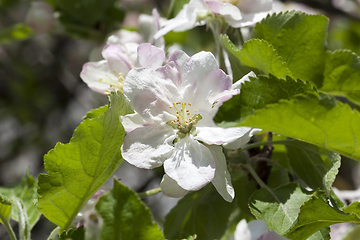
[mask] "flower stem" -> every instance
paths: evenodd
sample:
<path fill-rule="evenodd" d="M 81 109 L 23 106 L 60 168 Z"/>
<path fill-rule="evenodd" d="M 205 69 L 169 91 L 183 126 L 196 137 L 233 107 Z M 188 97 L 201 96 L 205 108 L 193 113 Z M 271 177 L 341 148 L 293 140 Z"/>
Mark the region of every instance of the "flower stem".
<path fill-rule="evenodd" d="M 266 141 L 254 143 L 248 145 L 240 149 L 243 151 L 253 148 L 266 145 L 282 144 L 287 145 L 285 144 L 290 144 L 291 141 L 294 141 L 292 140 L 280 140 L 276 141 Z"/>
<path fill-rule="evenodd" d="M 0 214 L 0 218 L 3 224 L 6 228 L 10 236 L 11 240 L 17 240 L 16 236 L 11 226 L 10 225 L 8 220 L 4 218 L 2 214 Z"/>
<path fill-rule="evenodd" d="M 262 180 L 258 175 L 253 167 L 249 164 L 245 164 L 244 166 L 245 166 L 248 171 L 249 171 L 252 176 L 261 187 L 264 188 L 270 192 L 272 192 L 272 188 L 271 190 Z"/>
<path fill-rule="evenodd" d="M 154 188 L 156 189 L 152 189 L 144 192 L 138 193 L 137 193 L 140 198 L 144 198 L 149 196 L 154 195 L 160 192 L 161 192 L 161 188 Z"/>

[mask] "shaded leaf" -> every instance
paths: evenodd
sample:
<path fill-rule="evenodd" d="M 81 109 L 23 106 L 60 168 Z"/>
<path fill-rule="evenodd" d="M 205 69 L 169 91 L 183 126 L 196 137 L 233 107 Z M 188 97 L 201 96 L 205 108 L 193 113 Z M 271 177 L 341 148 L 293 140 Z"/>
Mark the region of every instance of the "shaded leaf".
<path fill-rule="evenodd" d="M 323 191 L 324 189 L 329 197 L 331 193 L 331 188 L 337 174 L 341 163 L 341 158 L 339 154 L 324 149 L 314 145 L 298 141 L 290 141 L 286 144 L 287 152 L 287 157 L 292 169 L 310 188 L 315 189 L 321 188 Z"/>
<path fill-rule="evenodd" d="M 90 119 L 85 119 L 74 132 L 74 134 L 69 144 L 64 144 L 58 143 L 44 158 L 47 175 L 43 174 L 39 175 L 39 187 L 38 192 L 40 196 L 37 207 L 49 220 L 60 226 L 61 230 L 67 229 L 79 211 L 91 197 L 105 182 L 117 168 L 123 160 L 120 153 L 120 146 L 122 145 L 125 133 L 123 128 L 119 120 L 119 116 L 132 112 L 128 102 L 121 92 L 110 94 L 110 107 L 103 115 Z"/>
<path fill-rule="evenodd" d="M 62 240 L 83 240 L 85 239 L 84 232 L 85 234 L 84 227 L 85 226 L 81 226 L 75 229 L 69 229 L 68 231 L 64 231 L 60 234 L 59 239 Z"/>
<path fill-rule="evenodd" d="M 197 234 L 197 240 L 218 239 L 223 235 L 226 229 L 229 217 L 232 212 L 236 207 L 235 203 L 228 203 L 220 196 L 212 185 L 208 184 L 207 186 L 196 192 L 192 192 L 188 194 L 178 202 L 178 203 L 169 213 L 165 218 L 164 229 L 164 234 L 167 239 L 177 239 L 186 238 L 190 235 Z"/>
<path fill-rule="evenodd" d="M 150 211 L 141 200 L 134 191 L 123 185 L 114 179 L 114 186 L 111 192 L 100 197 L 98 202 L 95 207 L 102 217 L 103 223 L 101 234 L 101 240 L 125 240 L 129 239 L 144 240 L 159 240 L 164 239 L 162 232 L 156 223 L 152 222 L 152 217 Z"/>

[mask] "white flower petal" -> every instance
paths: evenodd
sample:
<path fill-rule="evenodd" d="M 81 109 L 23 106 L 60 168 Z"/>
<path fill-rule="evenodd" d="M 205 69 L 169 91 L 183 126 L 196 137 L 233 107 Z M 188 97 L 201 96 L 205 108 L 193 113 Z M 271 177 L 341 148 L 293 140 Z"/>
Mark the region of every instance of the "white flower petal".
<path fill-rule="evenodd" d="M 82 70 L 80 74 L 81 79 L 93 90 L 100 93 L 104 94 L 106 90 L 111 90 L 110 83 L 115 84 L 113 83 L 117 83 L 118 79 L 116 75 L 114 73 L 109 67 L 108 63 L 106 60 L 102 60 L 98 62 L 89 62 L 84 64 Z"/>
<path fill-rule="evenodd" d="M 212 183 L 219 193 L 226 201 L 231 202 L 233 201 L 235 194 L 235 192 L 231 182 L 231 178 L 227 168 L 226 159 L 221 146 L 212 145 L 208 146 L 208 147 L 213 155 L 216 163 L 216 168 L 214 178 L 212 182 Z"/>
<path fill-rule="evenodd" d="M 260 129 L 253 129 L 249 127 L 245 127 L 223 128 L 217 127 L 211 118 L 207 118 L 203 117 L 203 118 L 198 124 L 197 129 L 196 127 L 197 134 L 195 138 L 197 140 L 202 141 L 210 145 L 222 145 L 226 148 L 231 149 L 237 149 L 241 147 L 247 143 L 253 135 L 262 130 Z"/>
<path fill-rule="evenodd" d="M 163 50 L 154 46 L 149 43 L 144 43 L 139 46 L 137 50 L 137 65 L 141 67 L 145 67 L 156 68 L 161 66 L 165 60 L 165 54 Z"/>
<path fill-rule="evenodd" d="M 135 129 L 125 136 L 124 142 L 121 148 L 123 158 L 131 164 L 137 167 L 141 168 L 150 169 L 161 166 L 163 162 L 170 156 L 173 150 L 172 142 L 176 136 L 175 136 L 173 128 L 165 124 L 155 124 L 153 125 L 140 127 Z"/>
<path fill-rule="evenodd" d="M 251 233 L 248 227 L 247 221 L 244 219 L 243 219 L 237 224 L 236 229 L 234 235 L 234 239 L 237 240 L 252 240 L 251 235 Z"/>
<path fill-rule="evenodd" d="M 191 191 L 195 191 L 200 189 L 206 185 L 213 180 L 216 166 L 214 158 L 212 154 L 208 148 L 202 144 L 193 139 L 189 136 L 186 136 L 178 142 L 175 145 L 174 151 L 172 156 L 164 162 L 164 169 L 166 174 L 171 178 L 177 182 L 179 186 L 186 190 Z"/>
<path fill-rule="evenodd" d="M 239 134 L 243 134 L 240 138 L 233 142 L 223 144 L 223 148 L 224 147 L 228 149 L 238 149 L 242 147 L 247 143 L 248 143 L 251 137 L 256 134 L 263 130 L 261 129 L 245 127 L 236 127 L 237 130 L 238 128 Z"/>
<path fill-rule="evenodd" d="M 257 77 L 255 73 L 251 71 L 252 72 L 250 72 L 244 76 L 239 80 L 233 84 L 232 89 L 236 89 L 240 90 L 241 89 L 241 85 L 247 81 L 250 81 L 250 77 Z"/>
<path fill-rule="evenodd" d="M 186 190 L 185 190 L 178 185 L 175 180 L 171 179 L 167 174 L 164 174 L 160 184 L 160 187 L 164 196 L 176 198 L 180 198 L 186 195 L 188 191 Z"/>
<path fill-rule="evenodd" d="M 124 116 L 120 116 L 120 121 L 122 124 L 124 128 L 126 133 L 128 133 L 137 128 L 145 125 L 149 123 L 142 118 L 138 113 L 134 113 L 132 114 L 128 114 Z"/>
<path fill-rule="evenodd" d="M 134 42 L 139 44 L 142 42 L 142 38 L 140 34 L 137 32 L 121 29 L 109 37 L 106 44 L 109 45 L 122 45 L 127 42 Z"/>
<path fill-rule="evenodd" d="M 242 27 L 251 26 L 260 21 L 264 18 L 269 14 L 273 13 L 273 1 L 271 0 L 246 0 L 244 1 L 240 1 L 237 5 L 242 13 L 243 18 L 239 24 L 234 24 L 233 28 L 234 27 Z"/>
<path fill-rule="evenodd" d="M 166 122 L 170 120 L 174 120 L 176 116 L 168 114 L 171 105 L 179 99 L 180 94 L 179 91 L 171 79 L 165 79 L 162 73 L 158 72 L 151 68 L 137 68 L 131 70 L 126 77 L 124 87 L 124 93 L 130 101 L 132 108 L 146 120 L 149 122 L 158 121 Z"/>

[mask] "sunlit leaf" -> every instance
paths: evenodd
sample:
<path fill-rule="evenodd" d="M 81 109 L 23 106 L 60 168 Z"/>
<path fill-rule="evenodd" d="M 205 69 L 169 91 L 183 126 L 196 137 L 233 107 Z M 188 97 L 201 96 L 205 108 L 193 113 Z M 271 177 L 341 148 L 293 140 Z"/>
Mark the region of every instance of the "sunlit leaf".
<path fill-rule="evenodd" d="M 243 119 L 249 115 L 253 114 L 255 110 L 263 108 L 268 104 L 275 103 L 282 99 L 290 99 L 296 94 L 312 92 L 314 91 L 311 85 L 300 80 L 295 80 L 289 77 L 285 79 L 280 79 L 272 75 L 268 76 L 259 76 L 256 78 L 251 78 L 251 81 L 248 81 L 242 84 L 240 94 L 234 96 L 223 104 L 220 108 L 215 118 L 215 121 L 236 121 L 240 119 Z"/>
<path fill-rule="evenodd" d="M 0 193 L 8 197 L 8 198 L 17 199 L 21 200 L 23 207 L 22 205 L 21 213 L 26 214 L 31 230 L 39 219 L 41 215 L 40 213 L 34 204 L 32 200 L 38 198 L 37 191 L 37 182 L 35 178 L 30 175 L 28 170 L 25 175 L 19 184 L 11 188 L 7 188 L 1 187 L 0 189 Z M 16 220 L 14 221 L 19 221 L 19 213 L 17 204 L 14 205 L 11 215 L 11 219 Z"/>
<path fill-rule="evenodd" d="M 312 94 L 305 96 L 299 96 L 291 100 L 281 100 L 278 104 L 268 105 L 266 108 L 256 111 L 254 115 L 247 117 L 240 125 L 255 127 L 259 128 L 310 143 L 355 159 L 360 160 L 360 113 L 352 109 L 347 105 L 337 101 L 333 98 L 323 94 L 318 95 Z"/>
<path fill-rule="evenodd" d="M 304 202 L 309 200 L 311 198 L 312 194 L 303 189 L 298 185 L 294 183 L 289 183 L 278 188 L 274 189 L 269 192 L 268 190 L 263 188 L 259 190 L 254 193 L 250 200 L 250 207 L 251 211 L 256 218 L 266 221 L 270 230 L 276 231 L 278 233 L 282 235 L 289 231 L 291 227 L 297 219 L 300 209 Z"/>
<path fill-rule="evenodd" d="M 326 191 L 327 195 L 330 196 L 331 190 L 332 185 L 338 172 L 338 168 L 340 167 L 341 159 L 340 155 L 331 151 L 326 150 L 314 145 L 298 141 L 290 141 L 286 146 L 288 159 L 292 169 L 310 188 L 315 189 L 319 188 Z"/>
<path fill-rule="evenodd" d="M 257 38 L 264 39 L 274 47 L 279 55 L 287 65 L 293 75 L 297 79 L 301 79 L 305 81 L 311 81 L 319 87 L 322 85 L 323 74 L 325 62 L 326 50 L 326 43 L 327 29 L 329 20 L 325 16 L 319 15 L 310 15 L 300 12 L 291 11 L 289 12 L 274 14 L 265 18 L 259 23 L 257 23 L 252 33 L 252 37 Z"/>
<path fill-rule="evenodd" d="M 360 105 L 360 61 L 359 56 L 352 52 L 347 50 L 338 50 L 340 51 L 329 52 L 326 61 L 324 75 L 324 82 L 321 90 L 335 95 L 344 96 L 348 97 L 351 100 Z"/>
<path fill-rule="evenodd" d="M 4 221 L 8 221 L 11 213 L 12 203 L 11 199 L 8 198 L 0 193 L 0 223 L 4 223 Z"/>
<path fill-rule="evenodd" d="M 229 39 L 227 35 L 223 35 L 221 38 L 223 43 L 225 47 L 232 55 L 236 57 L 240 64 L 244 66 L 257 69 L 266 74 L 271 74 L 279 78 L 286 78 L 286 76 L 293 76 L 286 64 L 282 59 L 277 53 L 275 49 L 267 42 L 263 40 L 259 39 L 252 39 L 244 43 L 243 47 L 240 49 L 235 46 Z M 233 62 L 230 63 L 234 64 Z"/>
<path fill-rule="evenodd" d="M 37 207 L 49 220 L 60 226 L 61 230 L 67 229 L 70 225 L 72 221 L 80 210 L 97 190 L 101 187 L 122 162 L 122 158 L 120 152 L 120 147 L 123 141 L 125 133 L 123 128 L 119 120 L 119 116 L 132 112 L 128 102 L 122 93 L 112 93 L 110 96 L 110 107 L 103 115 L 89 119 L 85 119 L 78 127 L 75 131 L 70 143 L 66 144 L 58 143 L 44 158 L 47 175 L 43 174 L 39 175 L 39 187 L 38 192 L 40 196 Z"/>
<path fill-rule="evenodd" d="M 298 220 L 296 224 L 286 236 L 291 239 L 300 239 L 298 240 L 306 239 L 312 234 L 317 231 L 323 228 L 337 223 L 348 222 L 360 223 L 360 218 L 355 214 L 348 214 L 340 211 L 332 207 L 322 199 L 314 196 L 302 206 L 300 212 Z"/>

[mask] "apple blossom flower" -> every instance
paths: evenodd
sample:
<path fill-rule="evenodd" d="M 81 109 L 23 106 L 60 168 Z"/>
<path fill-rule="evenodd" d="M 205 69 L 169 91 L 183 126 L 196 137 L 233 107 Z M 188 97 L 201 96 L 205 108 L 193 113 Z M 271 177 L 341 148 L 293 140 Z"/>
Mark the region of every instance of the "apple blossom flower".
<path fill-rule="evenodd" d="M 171 197 L 181 197 L 188 191 L 195 191 L 200 189 L 211 182 L 225 200 L 231 202 L 234 197 L 234 190 L 231 184 L 230 175 L 226 166 L 226 160 L 220 145 L 230 149 L 238 149 L 248 142 L 252 135 L 261 130 L 248 127 L 220 128 L 214 123 L 213 118 L 221 104 L 239 92 L 239 84 L 232 85 L 231 78 L 220 69 L 214 56 L 209 52 L 201 52 L 190 57 L 180 50 L 174 52 L 169 58 L 169 63 L 158 68 L 134 68 L 127 75 L 124 86 L 124 94 L 128 98 L 135 113 L 119 117 L 127 133 L 122 146 L 122 157 L 131 164 L 141 168 L 150 169 L 164 165 L 165 175 L 160 186 L 164 194 Z"/>
<path fill-rule="evenodd" d="M 269 231 L 266 222 L 262 220 L 254 220 L 249 222 L 249 223 L 244 219 L 243 219 L 237 224 L 235 232 L 234 237 L 235 240 L 286 240 L 288 239 L 280 235 L 273 231 Z"/>
<path fill-rule="evenodd" d="M 154 37 L 157 38 L 164 35 L 172 30 L 176 32 L 186 31 L 200 25 L 206 25 L 208 17 L 219 17 L 223 19 L 231 26 L 235 28 L 250 26 L 264 18 L 267 14 L 272 13 L 273 0 L 190 0 L 190 3 L 184 5 L 182 9 L 175 18 L 169 20 L 168 22 L 164 23 L 164 27 L 156 33 Z"/>
<path fill-rule="evenodd" d="M 93 90 L 100 93 L 107 94 L 113 91 L 123 90 L 124 83 L 124 79 L 128 73 L 133 68 L 142 66 L 145 67 L 158 67 L 162 65 L 165 60 L 165 54 L 162 49 L 152 46 L 149 42 L 138 46 L 137 51 L 133 51 L 136 45 L 129 45 L 126 47 L 118 45 L 108 45 L 104 47 L 102 54 L 105 59 L 97 62 L 89 62 L 84 64 L 80 76 L 85 83 Z"/>
<path fill-rule="evenodd" d="M 155 8 L 153 11 L 153 17 L 141 15 L 140 18 L 140 29 L 148 29 L 142 36 L 138 33 L 122 29 L 109 37 L 107 41 L 107 45 L 102 49 L 102 55 L 104 59 L 97 62 L 89 62 L 84 64 L 80 76 L 85 83 L 93 90 L 106 95 L 112 91 L 123 91 L 124 79 L 129 71 L 135 67 L 158 67 L 162 65 L 165 60 L 165 55 L 162 49 L 164 48 L 164 38 L 153 39 L 153 34 L 160 28 L 159 15 Z M 147 41 L 151 42 L 142 44 L 141 43 Z M 152 46 L 150 43 L 156 44 L 156 46 Z M 147 38 L 144 40 L 143 36 Z"/>

